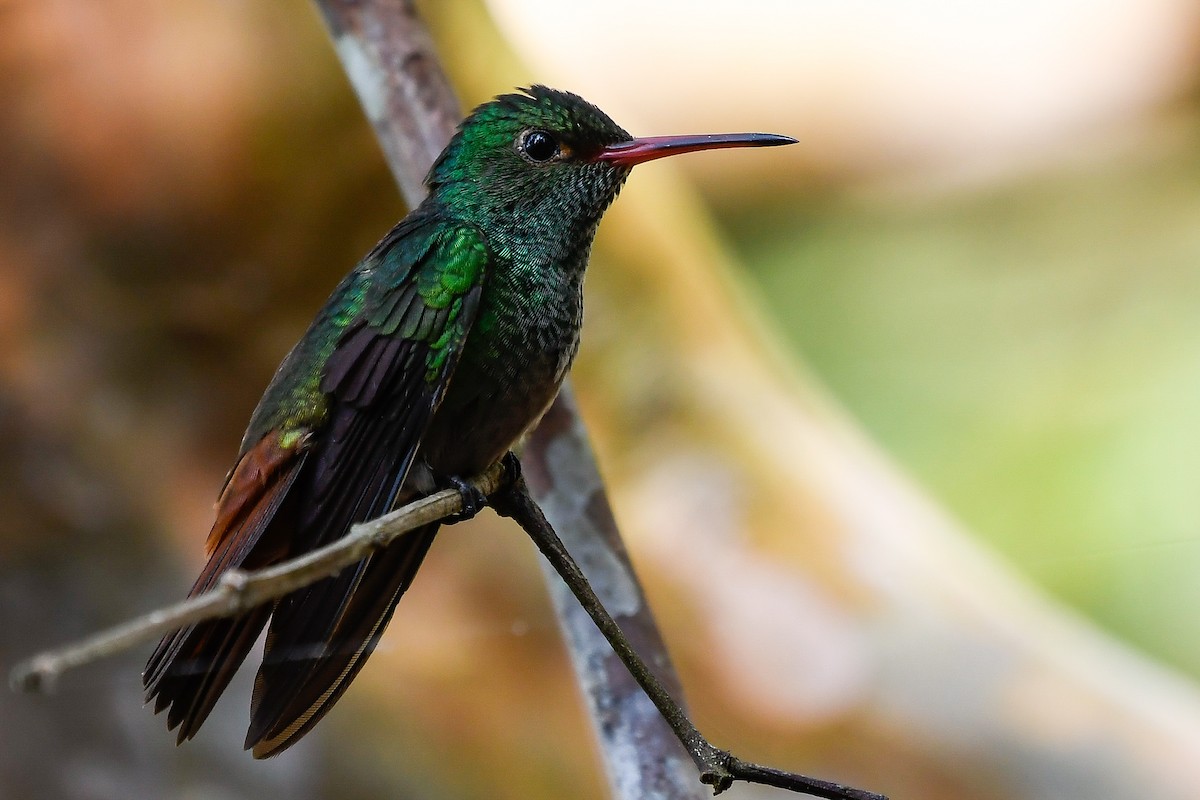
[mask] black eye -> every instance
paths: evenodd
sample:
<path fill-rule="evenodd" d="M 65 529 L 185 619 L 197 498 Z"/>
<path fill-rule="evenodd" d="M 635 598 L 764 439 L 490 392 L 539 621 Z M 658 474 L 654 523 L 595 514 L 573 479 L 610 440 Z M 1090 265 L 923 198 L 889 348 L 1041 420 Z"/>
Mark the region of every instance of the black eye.
<path fill-rule="evenodd" d="M 545 162 L 555 157 L 559 152 L 559 144 L 551 134 L 541 130 L 532 130 L 525 134 L 520 143 L 520 149 L 531 160 L 537 162 Z"/>

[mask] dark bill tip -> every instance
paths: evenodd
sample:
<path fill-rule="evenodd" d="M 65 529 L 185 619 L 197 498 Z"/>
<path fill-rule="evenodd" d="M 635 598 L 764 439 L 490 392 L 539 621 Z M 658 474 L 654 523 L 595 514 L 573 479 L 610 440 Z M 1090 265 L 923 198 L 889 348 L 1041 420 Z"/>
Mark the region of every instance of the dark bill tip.
<path fill-rule="evenodd" d="M 607 146 L 594 159 L 625 166 L 631 166 L 659 158 L 690 152 L 723 148 L 776 146 L 794 144 L 798 140 L 784 135 L 758 133 L 737 133 L 733 134 L 710 134 L 665 136 L 637 138 Z"/>

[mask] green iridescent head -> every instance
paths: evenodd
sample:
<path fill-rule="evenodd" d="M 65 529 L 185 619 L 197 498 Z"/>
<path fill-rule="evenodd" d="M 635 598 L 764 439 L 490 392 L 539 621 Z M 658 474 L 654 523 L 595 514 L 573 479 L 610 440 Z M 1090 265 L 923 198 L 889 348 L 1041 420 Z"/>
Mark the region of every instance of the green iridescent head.
<path fill-rule="evenodd" d="M 785 144 L 795 140 L 769 134 L 740 134 L 633 138 L 597 107 L 570 93 L 536 85 L 518 94 L 505 94 L 476 108 L 466 119 L 430 171 L 427 180 L 433 201 L 445 212 L 480 226 L 495 247 L 536 252 L 557 259 L 589 243 L 602 213 L 615 198 L 633 165 L 665 156 L 704 149 Z"/>
<path fill-rule="evenodd" d="M 596 159 L 608 145 L 630 140 L 631 136 L 599 109 L 575 95 L 536 85 L 519 94 L 505 94 L 476 108 L 463 123 L 426 178 L 434 198 L 455 215 L 477 223 L 489 236 L 561 248 L 594 227 L 629 173 L 629 167 Z"/>

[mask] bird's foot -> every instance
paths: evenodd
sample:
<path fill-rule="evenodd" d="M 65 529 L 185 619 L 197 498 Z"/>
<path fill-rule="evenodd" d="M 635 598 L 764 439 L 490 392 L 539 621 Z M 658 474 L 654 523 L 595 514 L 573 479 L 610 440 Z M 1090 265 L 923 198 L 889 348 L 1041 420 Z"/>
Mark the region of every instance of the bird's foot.
<path fill-rule="evenodd" d="M 518 515 L 525 502 L 529 500 L 528 491 L 523 476 L 523 468 L 516 454 L 510 451 L 501 458 L 500 462 L 503 472 L 497 491 L 489 497 L 489 504 L 499 516 L 519 519 Z"/>
<path fill-rule="evenodd" d="M 515 486 L 522 479 L 523 469 L 521 464 L 516 454 L 510 450 L 499 460 L 504 472 L 500 483 L 501 491 Z"/>
<path fill-rule="evenodd" d="M 456 490 L 460 495 L 462 502 L 462 511 L 449 516 L 441 522 L 445 525 L 453 524 L 471 519 L 477 515 L 480 511 L 488 505 L 488 498 L 480 489 L 459 476 L 448 476 L 445 480 L 447 487 Z"/>
<path fill-rule="evenodd" d="M 445 488 L 453 489 L 459 493 L 462 500 L 462 511 L 444 518 L 443 523 L 447 525 L 471 519 L 484 508 L 490 505 L 498 508 L 508 498 L 512 495 L 523 482 L 522 467 L 515 453 L 509 451 L 499 461 L 503 471 L 498 487 L 494 495 L 489 497 L 477 487 L 459 476 L 443 476 L 437 481 Z"/>

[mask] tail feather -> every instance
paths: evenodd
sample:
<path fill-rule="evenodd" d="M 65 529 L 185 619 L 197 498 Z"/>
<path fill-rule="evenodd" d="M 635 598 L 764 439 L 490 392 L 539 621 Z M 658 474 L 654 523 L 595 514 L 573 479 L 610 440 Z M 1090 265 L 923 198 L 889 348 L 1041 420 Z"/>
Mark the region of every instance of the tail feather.
<path fill-rule="evenodd" d="M 277 436 L 269 436 L 240 459 L 219 502 L 217 520 L 209 537 L 210 558 L 188 595 L 195 596 L 213 588 L 227 569 L 258 569 L 280 560 L 285 555 L 289 512 L 285 500 L 305 457 L 279 447 Z M 271 605 L 263 605 L 236 618 L 211 620 L 186 627 L 165 636 L 147 662 L 143 677 L 147 703 L 153 699 L 156 714 L 166 710 L 168 729 L 178 729 L 179 743 L 194 736 L 252 647 L 270 615 Z M 247 499 L 247 491 L 257 496 Z"/>
<path fill-rule="evenodd" d="M 336 625 L 328 636 L 303 624 L 306 616 L 296 604 L 280 603 L 272 619 L 264 659 L 256 680 L 251 709 L 251 724 L 244 744 L 259 759 L 280 753 L 309 731 L 339 699 L 374 650 L 399 601 L 419 567 L 439 527 L 434 524 L 412 532 L 362 563 L 352 573 L 328 579 L 328 593 L 341 599 Z"/>
<path fill-rule="evenodd" d="M 178 658 L 172 663 L 170 671 L 149 690 L 152 695 L 156 694 L 156 712 L 169 707 L 167 718 L 168 729 L 178 729 L 176 741 L 180 743 L 193 737 L 205 720 L 250 650 L 269 617 L 270 607 L 265 605 L 236 620 L 224 620 L 207 625 L 208 629 L 195 632 L 190 643 L 195 653 L 193 657 L 185 659 Z"/>
<path fill-rule="evenodd" d="M 263 662 L 256 680 L 246 745 L 259 759 L 281 752 L 308 731 L 337 701 L 372 653 L 400 598 L 418 570 L 439 526 L 434 524 L 412 532 L 337 575 L 294 592 L 276 603 L 269 627 Z M 347 404 L 335 408 L 305 479 L 303 507 L 299 513 L 299 531 L 292 544 L 296 552 L 304 552 L 342 535 L 352 524 L 382 515 L 409 496 L 401 487 L 416 449 L 409 441 L 414 431 L 422 430 L 429 406 L 416 402 L 385 382 L 377 390 L 402 399 L 378 415 L 362 413 Z M 393 369 L 390 381 L 398 381 L 405 371 Z"/>

